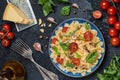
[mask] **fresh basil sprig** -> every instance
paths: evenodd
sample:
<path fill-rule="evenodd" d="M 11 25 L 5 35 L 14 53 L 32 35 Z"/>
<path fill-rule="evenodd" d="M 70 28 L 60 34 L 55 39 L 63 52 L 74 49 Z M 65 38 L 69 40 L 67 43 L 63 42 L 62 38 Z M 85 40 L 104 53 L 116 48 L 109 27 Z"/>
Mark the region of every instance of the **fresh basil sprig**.
<path fill-rule="evenodd" d="M 53 6 L 54 8 L 56 6 L 54 1 L 52 0 L 38 0 L 38 4 L 42 6 L 44 15 L 45 16 L 49 15 L 50 12 L 54 12 Z M 70 1 L 68 0 L 57 0 L 58 3 L 68 3 Z M 68 8 L 66 12 L 64 11 L 62 11 L 62 13 L 65 12 L 64 14 L 68 14 L 69 10 Z M 66 10 L 66 9 L 65 8 L 65 10 Z"/>

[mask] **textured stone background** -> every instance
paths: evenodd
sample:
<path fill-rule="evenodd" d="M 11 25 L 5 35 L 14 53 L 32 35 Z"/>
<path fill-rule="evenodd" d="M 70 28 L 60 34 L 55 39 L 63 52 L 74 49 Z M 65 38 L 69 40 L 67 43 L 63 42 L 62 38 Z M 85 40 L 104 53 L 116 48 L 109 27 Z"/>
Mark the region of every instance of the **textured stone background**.
<path fill-rule="evenodd" d="M 68 77 L 59 72 L 53 65 L 50 60 L 49 57 L 48 52 L 48 48 L 45 47 L 48 43 L 50 36 L 52 32 L 55 28 L 57 25 L 54 24 L 51 28 L 47 27 L 43 28 L 45 29 L 45 33 L 44 34 L 39 31 L 40 27 L 36 26 L 34 26 L 30 28 L 20 32 L 19 33 L 17 32 L 13 23 L 8 22 L 6 22 L 11 24 L 13 32 L 15 33 L 15 38 L 21 37 L 19 38 L 21 38 L 30 46 L 33 51 L 33 56 L 36 62 L 40 64 L 42 66 L 51 71 L 52 71 L 58 75 L 60 80 L 96 80 L 96 73 L 101 72 L 103 72 L 104 68 L 106 68 L 109 64 L 110 60 L 115 53 L 119 55 L 120 55 L 120 47 L 112 47 L 109 41 L 110 39 L 107 32 L 110 27 L 106 22 L 107 15 L 106 12 L 102 11 L 103 13 L 103 18 L 102 18 L 99 20 L 95 20 L 92 16 L 92 11 L 97 10 L 102 10 L 99 8 L 99 4 L 101 0 L 70 0 L 71 3 L 75 2 L 79 4 L 80 9 L 77 9 L 79 10 L 73 9 L 72 7 L 70 16 L 65 16 L 65 17 L 60 15 L 60 8 L 65 5 L 58 5 L 55 9 L 55 13 L 52 13 L 48 16 L 51 16 L 55 18 L 58 24 L 67 19 L 75 17 L 80 18 L 84 18 L 89 20 L 95 24 L 96 24 L 103 34 L 106 42 L 106 48 L 105 57 L 102 64 L 101 65 L 94 73 L 86 77 L 82 78 L 75 79 L 75 78 Z M 8 48 L 5 48 L 0 45 L 0 69 L 1 69 L 4 63 L 9 60 L 17 60 L 21 62 L 24 66 L 26 71 L 26 75 L 25 80 L 43 80 L 41 76 L 37 70 L 33 63 L 26 59 L 22 57 Z M 42 18 L 44 22 L 45 22 L 48 24 L 48 22 L 46 22 L 46 19 L 43 15 L 41 6 L 39 5 L 37 5 L 37 0 L 30 0 L 31 3 L 35 14 L 37 19 Z M 5 21 L 2 21 L 3 12 L 6 5 L 6 0 L 0 0 L 0 28 L 1 30 L 1 25 L 5 23 Z M 39 53 L 41 52 L 36 52 L 33 48 L 32 46 L 35 41 L 41 42 L 44 53 L 44 54 Z M 40 34 L 41 35 L 43 36 L 43 39 L 39 39 Z M 74 11 L 76 10 L 78 14 L 74 15 Z M 85 11 L 87 12 L 83 12 L 83 9 L 87 10 Z M 47 40 L 46 37 L 47 36 L 49 37 Z M 14 41 L 15 40 L 11 41 L 14 42 Z M 120 7 L 119 5 L 118 7 Z"/>

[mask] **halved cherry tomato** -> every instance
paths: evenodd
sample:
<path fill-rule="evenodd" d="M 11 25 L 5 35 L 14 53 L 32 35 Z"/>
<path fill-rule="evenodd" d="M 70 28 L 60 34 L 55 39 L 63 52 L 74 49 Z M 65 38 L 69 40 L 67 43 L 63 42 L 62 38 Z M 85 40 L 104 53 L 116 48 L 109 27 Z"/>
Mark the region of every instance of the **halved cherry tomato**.
<path fill-rule="evenodd" d="M 70 42 L 69 48 L 72 53 L 78 50 L 78 44 L 74 42 L 72 42 L 71 44 Z"/>
<path fill-rule="evenodd" d="M 66 33 L 67 29 L 69 28 L 67 27 L 63 27 L 62 32 Z"/>
<path fill-rule="evenodd" d="M 56 59 L 57 63 L 61 64 L 62 66 L 64 59 L 63 58 L 57 57 Z"/>
<path fill-rule="evenodd" d="M 7 39 L 3 39 L 2 41 L 2 45 L 5 47 L 9 47 L 10 45 L 10 41 Z"/>
<path fill-rule="evenodd" d="M 117 28 L 115 29 L 120 30 L 120 21 L 119 21 L 114 24 L 114 28 Z"/>
<path fill-rule="evenodd" d="M 59 40 L 57 38 L 53 38 L 52 40 L 52 44 L 53 44 L 57 43 L 55 42 Z"/>
<path fill-rule="evenodd" d="M 107 19 L 107 21 L 109 25 L 113 25 L 117 22 L 117 18 L 114 16 L 109 16 Z"/>
<path fill-rule="evenodd" d="M 120 1 L 120 0 L 112 0 L 116 3 L 119 3 Z"/>
<path fill-rule="evenodd" d="M 109 8 L 110 4 L 111 3 L 106 0 L 102 0 L 104 1 L 101 1 L 100 5 L 101 9 L 106 10 Z"/>
<path fill-rule="evenodd" d="M 76 66 L 79 66 L 80 64 L 80 59 L 76 58 L 71 58 L 72 63 Z"/>
<path fill-rule="evenodd" d="M 101 11 L 97 10 L 95 11 L 93 11 L 93 17 L 96 19 L 98 19 L 102 17 L 102 15 Z"/>
<path fill-rule="evenodd" d="M 5 34 L 3 31 L 0 31 L 0 39 L 2 39 Z"/>
<path fill-rule="evenodd" d="M 118 37 L 114 37 L 113 39 L 112 37 L 110 41 L 113 46 L 119 46 L 120 42 L 120 39 Z"/>
<path fill-rule="evenodd" d="M 84 34 L 85 41 L 91 41 L 93 39 L 93 35 L 92 32 L 88 31 L 87 30 Z"/>
<path fill-rule="evenodd" d="M 114 28 L 110 28 L 108 32 L 110 33 L 108 34 L 112 37 L 114 37 L 118 36 L 118 31 Z"/>
<path fill-rule="evenodd" d="M 7 37 L 9 39 L 13 39 L 14 37 L 14 33 L 12 32 L 8 32 Z"/>
<path fill-rule="evenodd" d="M 113 6 L 112 6 L 107 9 L 107 13 L 112 16 L 116 15 L 117 13 L 117 9 Z"/>
<path fill-rule="evenodd" d="M 6 23 L 7 24 L 3 24 L 2 27 L 2 31 L 5 32 L 11 31 L 11 29 L 10 25 Z"/>

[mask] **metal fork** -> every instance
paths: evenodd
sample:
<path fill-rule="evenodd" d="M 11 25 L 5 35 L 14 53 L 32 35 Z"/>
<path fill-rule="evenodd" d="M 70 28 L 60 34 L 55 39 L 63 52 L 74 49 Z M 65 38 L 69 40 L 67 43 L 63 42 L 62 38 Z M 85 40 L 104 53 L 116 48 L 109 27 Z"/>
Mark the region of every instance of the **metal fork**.
<path fill-rule="evenodd" d="M 30 60 L 34 63 L 38 70 L 41 74 L 44 80 L 59 80 L 57 75 L 50 71 L 49 71 L 41 66 L 37 63 L 35 62 L 32 56 L 32 50 L 30 48 L 22 39 L 19 38 L 12 44 L 11 49 L 17 53 L 18 53 L 24 57 Z"/>

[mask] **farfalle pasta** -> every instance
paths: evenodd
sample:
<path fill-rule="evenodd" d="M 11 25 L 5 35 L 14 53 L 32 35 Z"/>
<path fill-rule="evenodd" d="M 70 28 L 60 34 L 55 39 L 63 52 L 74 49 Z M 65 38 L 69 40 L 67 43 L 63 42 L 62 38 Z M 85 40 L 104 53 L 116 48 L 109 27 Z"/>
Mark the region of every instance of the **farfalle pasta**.
<path fill-rule="evenodd" d="M 52 36 L 51 43 L 51 47 L 50 49 L 52 53 L 50 57 L 53 59 L 53 62 L 59 64 L 60 68 L 68 72 L 72 72 L 73 74 L 78 73 L 80 73 L 85 76 L 86 72 L 91 72 L 91 69 L 95 66 L 97 65 L 98 61 L 101 57 L 104 51 L 103 47 L 102 49 L 103 41 L 102 43 L 97 35 L 97 31 L 95 29 L 91 29 L 91 25 L 90 24 L 86 22 L 82 23 L 77 22 L 79 21 L 74 21 L 70 24 L 67 23 L 63 26 L 59 27 L 56 31 L 54 36 Z"/>

